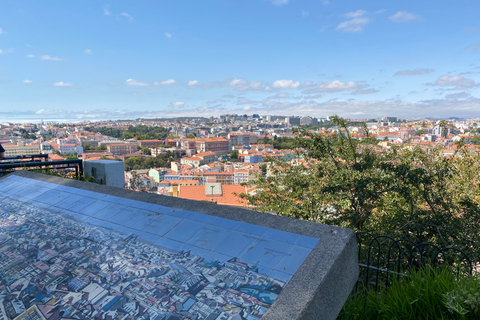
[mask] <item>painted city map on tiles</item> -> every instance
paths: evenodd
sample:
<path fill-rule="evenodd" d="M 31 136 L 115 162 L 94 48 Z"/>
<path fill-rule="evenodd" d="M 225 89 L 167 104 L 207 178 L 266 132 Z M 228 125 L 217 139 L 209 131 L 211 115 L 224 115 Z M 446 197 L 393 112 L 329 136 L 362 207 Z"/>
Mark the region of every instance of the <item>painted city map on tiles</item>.
<path fill-rule="evenodd" d="M 5 198 L 0 204 L 1 219 L 0 254 L 0 296 L 2 300 L 2 312 L 11 320 L 24 313 L 29 319 L 33 318 L 55 320 L 59 318 L 120 319 L 127 317 L 155 319 L 259 319 L 285 285 L 284 281 L 266 277 L 256 272 L 257 268 L 233 259 L 228 261 L 206 261 L 203 257 L 184 251 L 179 252 L 162 250 L 138 241 L 136 236 L 123 234 L 99 227 L 92 228 L 84 223 L 79 223 L 43 209 Z"/>
<path fill-rule="evenodd" d="M 159 206 L 136 201 L 122 204 L 121 199 L 92 192 L 23 178 L 8 177 L 0 182 L 0 315 L 5 319 L 159 319 L 249 319 L 260 319 L 270 306 L 319 239 L 302 236 L 212 216 L 179 211 L 164 207 L 162 214 Z M 135 214 L 136 219 L 124 220 L 130 214 Z"/>

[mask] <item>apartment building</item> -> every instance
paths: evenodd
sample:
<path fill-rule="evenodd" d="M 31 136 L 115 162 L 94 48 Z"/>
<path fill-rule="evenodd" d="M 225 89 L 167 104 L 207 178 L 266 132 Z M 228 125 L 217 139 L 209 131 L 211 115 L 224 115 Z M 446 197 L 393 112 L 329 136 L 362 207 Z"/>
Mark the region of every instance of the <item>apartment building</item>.
<path fill-rule="evenodd" d="M 232 146 L 243 146 L 248 145 L 255 144 L 259 141 L 256 135 L 252 133 L 230 133 L 229 135 L 228 133 L 228 138 L 230 141 Z"/>
<path fill-rule="evenodd" d="M 194 139 L 197 153 L 201 153 L 210 151 L 214 152 L 217 157 L 223 154 L 231 152 L 231 146 L 230 141 L 226 138 L 216 137 L 218 138 Z"/>
<path fill-rule="evenodd" d="M 3 145 L 3 146 L 5 150 L 5 156 L 29 155 L 40 154 L 40 146 L 39 144 L 25 145 L 24 142 L 19 142 L 16 144 L 7 144 Z"/>
<path fill-rule="evenodd" d="M 112 153 L 114 156 L 123 155 L 134 153 L 139 150 L 138 149 L 138 145 L 135 143 L 111 143 L 107 144 L 107 151 Z"/>
<path fill-rule="evenodd" d="M 164 144 L 164 140 L 138 140 L 138 144 L 141 148 L 145 147 L 152 148 L 156 148 L 159 146 L 163 146 Z"/>

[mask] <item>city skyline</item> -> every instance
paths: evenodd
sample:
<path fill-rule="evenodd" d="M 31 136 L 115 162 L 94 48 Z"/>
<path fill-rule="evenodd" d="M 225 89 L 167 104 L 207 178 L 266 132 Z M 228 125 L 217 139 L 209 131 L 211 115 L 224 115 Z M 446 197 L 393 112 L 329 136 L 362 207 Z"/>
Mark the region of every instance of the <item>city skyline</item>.
<path fill-rule="evenodd" d="M 430 117 L 480 117 L 480 25 L 476 17 L 480 4 L 469 0 L 454 4 L 429 1 L 419 3 L 414 1 L 392 2 L 371 1 L 360 4 L 351 0 L 265 0 L 186 2 L 147 1 L 141 4 L 126 1 L 102 2 L 13 1 L 9 0 L 0 4 L 0 95 L 0 116 L 4 121 L 29 120 L 96 120 L 186 116 L 216 116 L 227 113 L 272 114 L 324 117 L 334 114 L 352 118 L 373 118 L 389 115 L 401 118 Z"/>

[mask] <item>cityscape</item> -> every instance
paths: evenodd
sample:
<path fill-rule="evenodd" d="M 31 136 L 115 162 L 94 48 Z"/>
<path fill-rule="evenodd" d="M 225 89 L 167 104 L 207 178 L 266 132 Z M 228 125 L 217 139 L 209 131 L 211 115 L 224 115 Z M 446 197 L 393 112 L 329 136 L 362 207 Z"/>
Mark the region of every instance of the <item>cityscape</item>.
<path fill-rule="evenodd" d="M 334 133 L 338 130 L 328 118 L 300 117 L 225 114 L 218 117 L 201 118 L 149 119 L 71 123 L 58 123 L 46 122 L 19 124 L 5 122 L 0 125 L 0 142 L 6 150 L 5 157 L 47 154 L 50 161 L 70 159 L 80 159 L 88 161 L 103 159 L 123 161 L 125 166 L 125 188 L 193 200 L 208 201 L 224 205 L 244 207 L 249 204 L 238 195 L 255 193 L 255 186 L 251 182 L 259 176 L 270 176 L 278 164 L 274 161 L 292 162 L 301 161 L 295 141 L 295 129 L 303 127 L 322 133 Z M 465 141 L 465 147 L 474 152 L 480 144 L 478 119 L 450 119 L 440 126 L 441 121 L 431 119 L 405 120 L 387 116 L 377 120 L 349 119 L 349 130 L 353 137 L 360 139 L 365 135 L 365 125 L 369 135 L 377 139 L 379 150 L 386 150 L 392 146 L 407 147 L 419 147 L 426 150 L 442 146 L 442 154 L 447 157 L 455 152 L 455 144 L 460 140 Z M 60 164 L 55 170 L 63 172 Z"/>
<path fill-rule="evenodd" d="M 67 184 L 77 180 L 130 190 L 131 198 L 155 198 L 160 203 L 194 203 L 226 210 L 277 215 L 299 223 L 314 223 L 350 229 L 357 235 L 364 234 L 466 252 L 476 274 L 480 253 L 477 235 L 480 231 L 480 19 L 480 1 L 449 1 L 261 0 L 109 1 L 3 0 L 0 11 L 0 320 L 88 320 L 256 320 L 270 316 L 287 295 L 283 290 L 314 255 L 310 252 L 323 240 L 293 228 L 302 235 L 187 210 L 166 207 L 23 177 L 22 169 L 64 178 Z M 463 318 L 480 318 L 479 301 L 472 303 L 454 288 L 435 293 L 438 303 L 422 302 L 429 294 L 408 297 L 410 314 L 394 311 L 396 301 L 386 306 L 371 299 L 386 296 L 362 293 L 347 301 L 338 316 L 343 319 L 377 313 L 387 319 L 390 311 L 398 318 L 412 318 L 424 311 L 429 314 L 418 319 L 443 318 L 458 313 Z M 405 274 L 377 265 L 372 274 L 395 272 L 399 276 Z M 371 268 L 359 255 L 359 270 Z M 299 297 L 297 301 L 315 309 L 316 304 Z M 356 304 L 379 309 L 358 312 Z"/>

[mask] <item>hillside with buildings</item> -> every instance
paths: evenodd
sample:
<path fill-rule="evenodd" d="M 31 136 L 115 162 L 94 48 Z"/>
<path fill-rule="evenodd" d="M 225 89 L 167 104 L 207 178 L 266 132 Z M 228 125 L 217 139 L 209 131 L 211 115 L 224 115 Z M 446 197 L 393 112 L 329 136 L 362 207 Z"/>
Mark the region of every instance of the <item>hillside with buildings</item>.
<path fill-rule="evenodd" d="M 263 116 L 255 115 L 223 115 L 219 117 L 174 119 L 88 122 L 60 124 L 51 123 L 27 124 L 1 123 L 0 128 L 0 141 L 6 150 L 6 156 L 42 154 L 49 154 L 50 160 L 75 159 L 92 160 L 107 159 L 125 161 L 125 184 L 127 188 L 181 198 L 212 202 L 233 206 L 248 206 L 247 202 L 237 196 L 242 193 L 249 194 L 255 193 L 255 186 L 247 186 L 246 182 L 253 180 L 259 175 L 269 175 L 276 160 L 287 162 L 295 161 L 298 157 L 292 129 L 302 126 L 317 132 L 334 133 L 338 130 L 328 118 L 320 119 L 307 117 Z M 379 150 L 393 146 L 418 146 L 425 150 L 441 145 L 443 156 L 453 155 L 455 142 L 464 139 L 467 148 L 476 152 L 479 141 L 478 119 L 448 120 L 441 125 L 438 120 L 399 120 L 393 117 L 385 117 L 379 120 L 371 121 L 350 119 L 348 129 L 353 137 L 360 139 L 364 136 L 364 122 L 371 135 L 377 139 Z"/>

